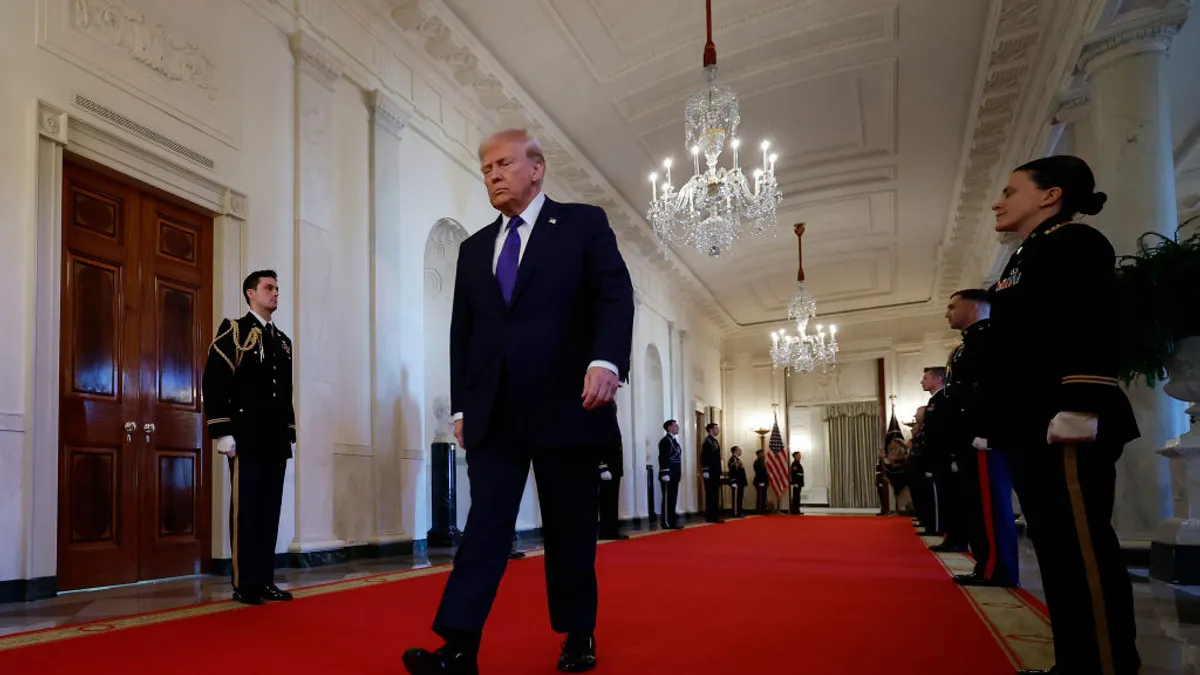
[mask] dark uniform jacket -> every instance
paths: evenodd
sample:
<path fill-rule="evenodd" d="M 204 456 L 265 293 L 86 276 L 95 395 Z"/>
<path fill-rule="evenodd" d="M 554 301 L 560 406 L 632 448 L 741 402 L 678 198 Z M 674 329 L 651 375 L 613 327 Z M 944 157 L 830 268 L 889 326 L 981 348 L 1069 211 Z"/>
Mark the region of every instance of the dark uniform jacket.
<path fill-rule="evenodd" d="M 709 474 L 709 480 L 719 480 L 722 472 L 722 467 L 720 445 L 716 438 L 707 435 L 702 445 L 701 458 L 702 471 L 707 471 Z"/>
<path fill-rule="evenodd" d="M 999 281 L 990 290 L 995 353 L 990 361 L 994 392 L 989 396 L 991 412 L 987 438 L 993 449 L 1032 449 L 1045 446 L 1048 423 L 1060 412 L 1080 412 L 1098 416 L 1098 442 L 1122 445 L 1140 436 L 1132 409 L 1117 380 L 1119 339 L 1112 321 L 1112 303 L 1116 297 L 1115 250 L 1102 233 L 1087 225 L 1052 218 L 1035 229 L 1010 259 Z"/>
<path fill-rule="evenodd" d="M 769 483 L 769 474 L 768 474 L 765 462 L 765 458 L 757 458 L 753 464 L 754 476 L 754 485 L 765 485 Z"/>
<path fill-rule="evenodd" d="M 990 319 L 983 319 L 971 325 L 962 332 L 962 341 L 952 354 L 947 371 L 945 393 L 948 412 L 953 418 L 953 442 L 964 449 L 969 447 L 974 438 L 987 438 L 986 422 L 990 409 L 988 400 L 990 371 L 988 360 L 995 357 L 995 350 L 992 345 L 992 332 Z"/>
<path fill-rule="evenodd" d="M 669 434 L 663 437 L 659 443 L 659 456 L 660 480 L 665 474 L 671 482 L 679 482 L 682 477 L 682 448 L 673 442 L 673 437 Z"/>
<path fill-rule="evenodd" d="M 223 320 L 210 347 L 202 382 L 203 400 L 209 434 L 212 439 L 233 435 L 239 455 L 270 454 L 291 457 L 291 445 L 296 439 L 292 376 L 293 349 L 290 339 L 273 325 L 269 335 L 252 312 L 236 320 Z"/>
<path fill-rule="evenodd" d="M 951 408 L 947 401 L 946 390 L 943 388 L 932 395 L 925 409 L 924 421 L 918 434 L 921 466 L 924 471 L 939 472 L 949 472 L 951 463 L 956 460 L 957 452 L 962 450 L 955 445 L 954 427 L 954 419 Z"/>
<path fill-rule="evenodd" d="M 622 444 L 619 440 L 616 442 L 608 445 L 599 463 L 598 470 L 601 474 L 606 471 L 610 472 L 614 479 L 620 479 L 623 475 L 623 459 Z"/>
<path fill-rule="evenodd" d="M 746 471 L 742 462 L 739 457 L 733 456 L 729 458 L 728 469 L 730 484 L 745 487 L 749 484 Z"/>
<path fill-rule="evenodd" d="M 805 484 L 803 465 L 798 460 L 793 460 L 790 467 L 791 481 L 791 485 L 803 488 Z"/>

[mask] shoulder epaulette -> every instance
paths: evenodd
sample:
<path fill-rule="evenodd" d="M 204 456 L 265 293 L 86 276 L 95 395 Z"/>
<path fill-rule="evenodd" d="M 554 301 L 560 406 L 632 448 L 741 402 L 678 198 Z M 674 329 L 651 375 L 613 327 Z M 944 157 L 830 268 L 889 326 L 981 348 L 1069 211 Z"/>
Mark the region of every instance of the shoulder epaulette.
<path fill-rule="evenodd" d="M 241 328 L 240 319 L 223 319 L 221 326 L 225 329 L 219 332 L 210 345 L 210 349 L 219 354 L 232 370 L 236 371 L 241 362 L 244 353 L 252 350 L 257 346 L 261 335 L 261 329 L 257 326 L 251 327 L 244 341 L 241 338 Z M 231 338 L 233 344 L 232 355 L 225 352 L 221 347 L 219 343 L 227 337 Z"/>

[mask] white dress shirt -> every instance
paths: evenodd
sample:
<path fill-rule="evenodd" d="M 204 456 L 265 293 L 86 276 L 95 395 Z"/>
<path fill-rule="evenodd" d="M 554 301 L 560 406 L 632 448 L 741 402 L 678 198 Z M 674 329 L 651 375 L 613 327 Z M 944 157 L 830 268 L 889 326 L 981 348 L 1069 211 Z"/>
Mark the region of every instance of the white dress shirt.
<path fill-rule="evenodd" d="M 516 229 L 520 237 L 520 244 L 518 262 L 518 268 L 523 258 L 534 227 L 546 200 L 545 192 L 540 191 L 519 216 L 523 222 Z M 501 223 L 494 246 L 492 273 L 495 274 L 504 244 L 509 234 L 508 226 L 512 219 L 508 216 L 501 214 Z M 612 363 L 602 360 L 595 360 L 589 364 L 588 368 L 597 367 L 603 367 L 619 376 L 619 369 Z M 452 417 L 455 422 L 463 417 L 461 412 L 456 412 Z"/>

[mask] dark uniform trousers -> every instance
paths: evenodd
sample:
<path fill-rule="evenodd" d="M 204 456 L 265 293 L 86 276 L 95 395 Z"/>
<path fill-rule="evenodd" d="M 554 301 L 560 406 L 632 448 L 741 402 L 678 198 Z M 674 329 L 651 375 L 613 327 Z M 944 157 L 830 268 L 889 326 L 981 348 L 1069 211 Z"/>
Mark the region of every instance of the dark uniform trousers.
<path fill-rule="evenodd" d="M 593 632 L 596 623 L 597 591 L 595 560 L 597 541 L 598 478 L 597 465 L 604 447 L 527 447 L 519 441 L 522 431 L 506 421 L 514 417 L 505 413 L 507 396 L 497 396 L 489 431 L 478 448 L 466 449 L 471 504 L 464 533 L 434 623 L 434 632 L 451 641 L 481 634 L 509 559 L 520 504 L 532 461 L 543 524 L 545 572 L 551 626 L 555 632 Z"/>
<path fill-rule="evenodd" d="M 1019 579 L 1018 540 L 1012 507 L 1012 482 L 1007 461 L 1002 453 L 995 451 L 981 451 L 970 448 L 958 453 L 964 508 L 968 522 L 969 545 L 976 563 L 974 573 L 985 580 L 1016 585 Z"/>
<path fill-rule="evenodd" d="M 672 464 L 674 473 L 671 479 L 662 483 L 662 489 L 663 501 L 661 525 L 663 528 L 676 527 L 678 524 L 678 517 L 676 510 L 679 486 L 679 480 L 677 477 L 681 472 L 681 464 Z"/>
<path fill-rule="evenodd" d="M 704 480 L 705 498 L 705 512 L 706 518 L 710 521 L 716 520 L 720 518 L 720 492 L 722 488 L 722 484 L 719 472 L 714 475 L 710 470 L 710 477 Z"/>
<path fill-rule="evenodd" d="M 737 483 L 731 484 L 732 513 L 736 517 L 740 517 L 745 515 L 744 504 L 743 506 L 745 486 Z"/>
<path fill-rule="evenodd" d="M 958 471 L 954 472 L 949 466 L 935 473 L 937 495 L 938 519 L 945 534 L 945 544 L 952 546 L 969 546 L 968 512 L 964 505 L 963 482 L 965 474 L 962 460 L 957 462 Z"/>
<path fill-rule="evenodd" d="M 1135 647 L 1135 630 L 1131 580 L 1122 559 L 1119 543 L 1111 523 L 1115 491 L 1115 465 L 1122 451 L 1102 444 L 1056 445 L 1006 452 L 1041 572 L 1054 637 L 1056 666 L 1063 675 L 1135 675 L 1141 663 Z"/>
<path fill-rule="evenodd" d="M 233 569 L 233 585 L 235 589 L 255 589 L 273 584 L 275 549 L 278 533 L 281 504 L 288 458 L 284 451 L 264 452 L 268 448 L 254 448 L 238 443 L 236 455 L 229 459 L 231 474 L 230 526 Z"/>
<path fill-rule="evenodd" d="M 792 484 L 790 491 L 789 509 L 791 514 L 801 514 L 801 500 L 802 486 Z"/>
<path fill-rule="evenodd" d="M 766 484 L 755 484 L 756 496 L 756 513 L 760 515 L 767 513 L 768 498 L 767 500 L 769 486 Z"/>
<path fill-rule="evenodd" d="M 927 535 L 938 535 L 945 534 L 944 526 L 939 520 L 940 511 L 939 504 L 939 494 L 936 477 L 929 477 L 925 476 L 926 470 L 919 465 L 911 475 L 910 492 L 918 518 Z"/>

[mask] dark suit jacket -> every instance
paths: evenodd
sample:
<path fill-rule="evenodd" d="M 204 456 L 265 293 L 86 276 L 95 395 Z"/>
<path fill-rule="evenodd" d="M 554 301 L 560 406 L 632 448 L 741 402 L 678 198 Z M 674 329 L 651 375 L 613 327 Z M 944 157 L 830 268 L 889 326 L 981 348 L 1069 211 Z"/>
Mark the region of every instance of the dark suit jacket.
<path fill-rule="evenodd" d="M 669 476 L 670 482 L 679 482 L 682 477 L 682 447 L 680 445 L 678 455 L 669 435 L 665 435 L 660 439 L 659 446 L 659 471 L 660 479 L 664 474 Z"/>
<path fill-rule="evenodd" d="M 558 203 L 546 198 L 520 263 L 511 304 L 505 303 L 492 266 L 501 217 L 469 238 L 460 247 L 454 292 L 450 340 L 451 394 L 453 410 L 463 413 L 464 443 L 468 450 L 478 448 L 487 433 L 498 397 L 505 397 L 508 428 L 520 430 L 521 437 L 507 440 L 548 448 L 572 439 L 585 446 L 619 442 L 615 405 L 584 411 L 581 396 L 586 369 L 593 360 L 605 360 L 617 366 L 621 380 L 627 379 L 630 362 L 634 310 L 633 291 L 629 274 L 603 210 L 591 205 Z"/>

